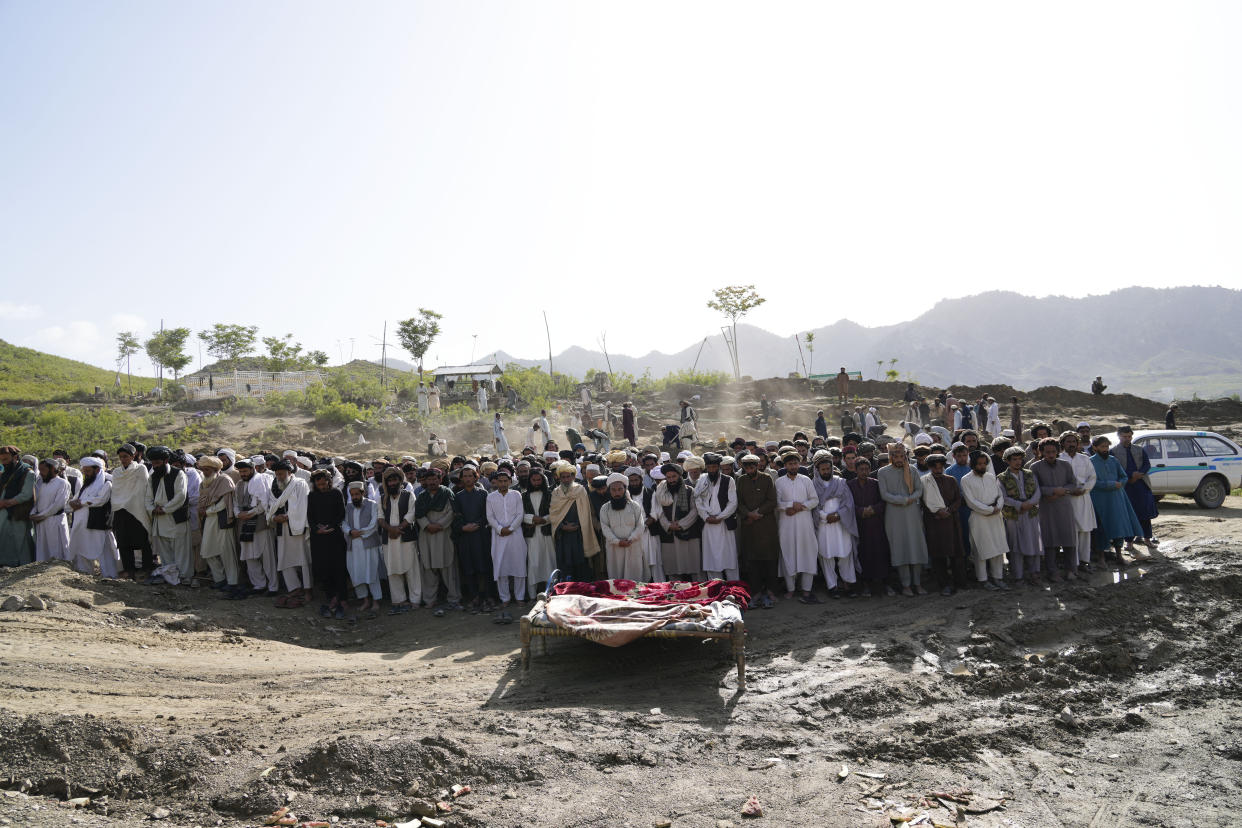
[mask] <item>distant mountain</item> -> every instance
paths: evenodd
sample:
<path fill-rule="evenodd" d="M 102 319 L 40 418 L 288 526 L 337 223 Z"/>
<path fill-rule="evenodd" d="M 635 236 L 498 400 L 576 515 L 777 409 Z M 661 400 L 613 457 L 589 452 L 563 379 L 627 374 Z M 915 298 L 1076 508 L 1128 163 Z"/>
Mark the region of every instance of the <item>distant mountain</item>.
<path fill-rule="evenodd" d="M 389 357 L 383 360 L 368 360 L 371 364 L 381 367 L 385 365 L 389 368 L 409 372 L 416 372 L 418 366 L 400 359 Z"/>
<path fill-rule="evenodd" d="M 0 403 L 35 403 L 83 398 L 93 394 L 97 386 L 106 394 L 128 393 L 130 383 L 124 372 L 120 373 L 121 390 L 117 392 L 115 387 L 117 372 L 27 348 L 19 347 L 0 340 Z M 135 393 L 148 391 L 156 385 L 154 378 L 133 376 L 132 387 Z"/>
<path fill-rule="evenodd" d="M 781 335 L 742 323 L 738 328 L 742 373 L 759 378 L 803 372 L 802 358 L 809 358 L 813 373 L 834 373 L 843 365 L 872 379 L 892 367 L 901 376 L 932 386 L 1001 384 L 1027 389 L 1049 384 L 1085 390 L 1096 375 L 1102 375 L 1110 390 L 1161 399 L 1226 396 L 1242 391 L 1242 291 L 1213 287 L 1181 287 L 1164 289 L 1130 288 L 1099 296 L 1034 298 L 1003 290 L 943 301 L 913 321 L 867 327 L 846 319 L 814 330 L 814 352 L 800 356 L 794 337 L 805 330 Z M 711 335 L 701 349 L 699 344 L 670 355 L 656 351 L 637 357 L 610 353 L 613 371 L 660 376 L 697 365 L 700 370 L 730 371 L 727 350 L 720 335 Z M 552 358 L 556 371 L 580 376 L 590 369 L 608 370 L 602 353 L 575 346 Z M 500 365 L 547 366 L 547 359 L 522 359 L 501 351 L 494 357 Z M 877 309 L 872 316 L 881 320 L 884 311 Z"/>

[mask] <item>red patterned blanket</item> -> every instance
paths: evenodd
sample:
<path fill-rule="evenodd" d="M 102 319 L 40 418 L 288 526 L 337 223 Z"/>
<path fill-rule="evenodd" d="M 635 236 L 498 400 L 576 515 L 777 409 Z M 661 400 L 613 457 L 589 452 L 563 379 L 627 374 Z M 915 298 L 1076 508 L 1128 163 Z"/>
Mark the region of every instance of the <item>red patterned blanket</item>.
<path fill-rule="evenodd" d="M 719 601 L 733 601 L 744 611 L 748 605 L 751 597 L 745 582 L 714 580 L 701 583 L 685 582 L 647 583 L 618 579 L 592 582 L 560 582 L 553 586 L 553 595 L 579 595 L 597 598 L 621 599 L 646 604 L 659 605 L 682 604 L 707 605 Z"/>

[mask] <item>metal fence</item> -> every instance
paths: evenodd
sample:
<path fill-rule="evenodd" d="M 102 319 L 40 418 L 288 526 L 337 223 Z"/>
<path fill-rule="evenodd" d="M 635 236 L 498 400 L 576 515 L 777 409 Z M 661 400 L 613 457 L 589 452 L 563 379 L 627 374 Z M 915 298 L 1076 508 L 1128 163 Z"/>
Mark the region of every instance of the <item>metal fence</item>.
<path fill-rule="evenodd" d="M 192 400 L 228 397 L 232 396 L 261 398 L 270 393 L 302 390 L 311 385 L 323 382 L 322 374 L 316 371 L 278 372 L 254 371 L 239 371 L 234 373 L 222 373 L 190 376 L 182 379 L 188 398 Z"/>

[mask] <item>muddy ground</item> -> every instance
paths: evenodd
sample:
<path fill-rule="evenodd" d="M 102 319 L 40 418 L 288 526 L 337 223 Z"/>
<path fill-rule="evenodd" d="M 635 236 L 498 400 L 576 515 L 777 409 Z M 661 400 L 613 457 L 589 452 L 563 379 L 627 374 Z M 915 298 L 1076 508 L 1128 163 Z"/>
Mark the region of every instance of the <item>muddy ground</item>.
<path fill-rule="evenodd" d="M 0 593 L 50 607 L 0 612 L 0 800 L 0 823 L 18 825 L 252 825 L 284 803 L 301 819 L 336 820 L 340 826 L 374 826 L 376 818 L 406 822 L 455 783 L 472 786 L 443 819 L 453 826 L 671 826 L 768 825 L 888 826 L 895 816 L 946 826 L 1235 826 L 1242 823 L 1242 749 L 1238 643 L 1242 638 L 1242 497 L 1207 513 L 1186 499 L 1166 498 L 1156 528 L 1165 541 L 1155 559 L 1124 571 L 1101 570 L 1090 583 L 1044 589 L 832 601 L 820 607 L 781 601 L 774 610 L 747 613 L 749 688 L 740 693 L 727 645 L 642 641 L 616 650 L 577 640 L 553 640 L 524 674 L 518 656 L 518 629 L 465 613 L 437 619 L 425 611 L 351 623 L 321 620 L 312 609 L 277 610 L 266 600 L 222 601 L 212 591 L 95 581 L 59 565 L 40 564 L 0 574 Z M 755 794 L 766 814 L 744 821 L 739 807 Z"/>

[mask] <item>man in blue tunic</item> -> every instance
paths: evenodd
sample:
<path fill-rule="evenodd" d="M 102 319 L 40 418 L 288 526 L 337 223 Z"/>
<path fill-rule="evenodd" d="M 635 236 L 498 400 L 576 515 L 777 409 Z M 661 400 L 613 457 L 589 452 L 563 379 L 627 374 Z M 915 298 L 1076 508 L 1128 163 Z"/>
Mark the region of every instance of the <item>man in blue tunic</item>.
<path fill-rule="evenodd" d="M 1153 536 L 1152 519 L 1158 515 L 1158 508 L 1147 476 L 1152 464 L 1145 448 L 1132 443 L 1133 437 L 1132 428 L 1126 424 L 1118 428 L 1119 445 L 1113 447 L 1110 452 L 1117 460 L 1127 475 L 1125 490 L 1142 529 L 1142 537 L 1136 536 L 1133 540 L 1146 546 L 1149 550 L 1155 548 L 1157 542 Z M 1127 541 L 1127 550 L 1134 552 L 1136 557 L 1141 559 L 1149 557 L 1149 552 L 1139 550 Z"/>

